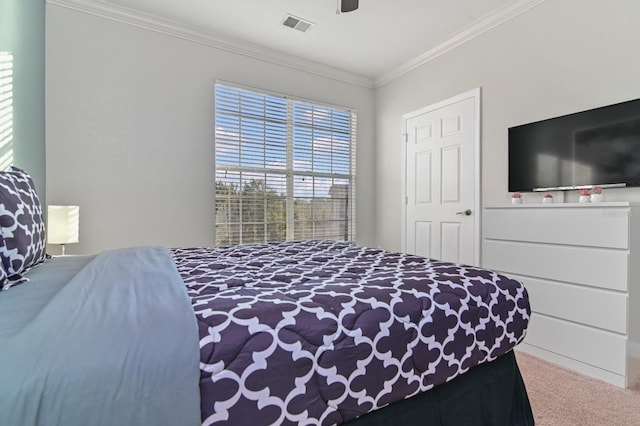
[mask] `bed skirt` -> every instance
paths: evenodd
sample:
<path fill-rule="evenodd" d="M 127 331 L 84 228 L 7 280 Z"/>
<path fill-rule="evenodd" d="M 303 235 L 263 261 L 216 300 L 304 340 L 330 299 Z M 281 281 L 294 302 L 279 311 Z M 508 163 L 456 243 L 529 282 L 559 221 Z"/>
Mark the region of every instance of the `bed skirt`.
<path fill-rule="evenodd" d="M 514 352 L 510 351 L 494 361 L 476 366 L 466 373 L 449 382 L 423 393 L 372 412 L 343 424 L 347 426 L 392 426 L 396 425 L 411 426 L 417 425 L 440 426 L 478 426 L 482 425 L 505 426 L 534 426 L 534 420 L 524 383 L 517 364 Z"/>

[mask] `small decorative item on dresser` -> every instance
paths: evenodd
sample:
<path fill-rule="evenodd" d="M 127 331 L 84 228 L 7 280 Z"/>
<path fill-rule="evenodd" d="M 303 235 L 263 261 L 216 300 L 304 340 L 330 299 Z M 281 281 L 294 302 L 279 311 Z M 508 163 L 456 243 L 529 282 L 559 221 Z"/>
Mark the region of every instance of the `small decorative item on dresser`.
<path fill-rule="evenodd" d="M 589 189 L 581 189 L 580 191 L 579 202 L 582 203 L 586 203 L 590 202 L 590 193 Z"/>
<path fill-rule="evenodd" d="M 591 190 L 590 197 L 590 201 L 594 203 L 604 201 L 604 194 L 602 194 L 602 186 L 599 185 L 595 185 Z"/>
<path fill-rule="evenodd" d="M 542 201 L 544 204 L 548 204 L 553 203 L 553 196 L 550 194 L 545 194 Z"/>
<path fill-rule="evenodd" d="M 522 204 L 522 196 L 520 192 L 514 192 L 512 195 L 512 204 Z"/>

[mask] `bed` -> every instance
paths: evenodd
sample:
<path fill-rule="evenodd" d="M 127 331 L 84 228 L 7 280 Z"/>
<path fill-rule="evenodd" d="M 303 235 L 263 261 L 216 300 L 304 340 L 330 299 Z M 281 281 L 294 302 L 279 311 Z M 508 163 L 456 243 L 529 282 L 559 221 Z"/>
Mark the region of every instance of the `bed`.
<path fill-rule="evenodd" d="M 5 183 L 0 175 L 0 222 L 2 226 L 0 290 L 0 424 L 21 425 L 336 425 L 533 425 L 533 416 L 512 349 L 525 337 L 530 311 L 527 292 L 520 282 L 487 270 L 335 241 L 291 241 L 229 247 L 160 248 L 140 247 L 113 250 L 94 255 L 49 258 L 43 250 L 44 234 L 33 193 L 22 205 L 32 223 L 7 212 L 2 193 Z M 31 229 L 27 245 L 16 242 L 19 227 Z M 29 181 L 27 175 L 18 169 L 5 180 Z"/>

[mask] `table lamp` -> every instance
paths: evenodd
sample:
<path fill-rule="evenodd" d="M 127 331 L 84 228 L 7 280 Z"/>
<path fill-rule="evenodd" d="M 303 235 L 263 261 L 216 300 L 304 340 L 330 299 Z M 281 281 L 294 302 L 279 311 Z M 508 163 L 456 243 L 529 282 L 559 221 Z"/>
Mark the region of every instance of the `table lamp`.
<path fill-rule="evenodd" d="M 47 242 L 50 244 L 61 244 L 61 255 L 65 255 L 65 244 L 79 243 L 79 206 L 71 206 L 49 205 L 48 210 Z"/>

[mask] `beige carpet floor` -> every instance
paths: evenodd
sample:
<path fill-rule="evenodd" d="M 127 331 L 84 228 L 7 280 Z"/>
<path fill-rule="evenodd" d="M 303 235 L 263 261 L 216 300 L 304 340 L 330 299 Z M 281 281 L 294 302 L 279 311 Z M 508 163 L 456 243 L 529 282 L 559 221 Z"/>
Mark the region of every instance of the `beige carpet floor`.
<path fill-rule="evenodd" d="M 593 378 L 588 377 L 520 351 L 516 351 L 516 358 L 527 389 L 537 426 L 640 426 L 640 392 L 617 387 Z"/>

